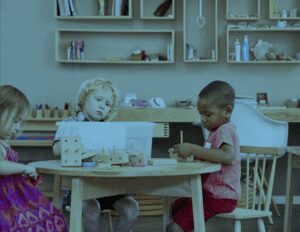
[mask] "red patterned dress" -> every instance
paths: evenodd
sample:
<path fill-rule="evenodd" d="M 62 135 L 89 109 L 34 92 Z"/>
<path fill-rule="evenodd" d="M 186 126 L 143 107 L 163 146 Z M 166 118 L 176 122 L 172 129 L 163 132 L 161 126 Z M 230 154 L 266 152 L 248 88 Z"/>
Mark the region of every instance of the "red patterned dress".
<path fill-rule="evenodd" d="M 66 223 L 63 214 L 56 208 L 53 205 L 49 200 L 37 187 L 33 185 L 30 179 L 20 174 L 10 175 L 0 176 L 0 231 L 11 232 L 64 232 L 68 231 Z M 18 162 L 18 154 L 8 146 L 6 149 L 6 155 L 4 159 L 13 162 Z"/>

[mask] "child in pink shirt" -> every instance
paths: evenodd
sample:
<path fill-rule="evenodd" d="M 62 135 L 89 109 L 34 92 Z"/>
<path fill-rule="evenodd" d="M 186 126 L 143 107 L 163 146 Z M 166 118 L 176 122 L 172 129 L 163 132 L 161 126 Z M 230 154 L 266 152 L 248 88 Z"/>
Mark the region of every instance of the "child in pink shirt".
<path fill-rule="evenodd" d="M 221 81 L 214 81 L 209 84 L 200 92 L 197 105 L 198 110 L 201 116 L 202 125 L 210 132 L 207 142 L 211 144 L 211 148 L 205 148 L 198 145 L 186 143 L 178 144 L 173 147 L 173 152 L 184 158 L 193 155 L 195 159 L 205 160 L 222 164 L 220 171 L 202 176 L 203 186 L 203 197 L 204 217 L 206 221 L 217 214 L 230 212 L 234 210 L 241 193 L 240 180 L 240 157 L 239 142 L 235 126 L 229 121 L 234 107 L 235 91 L 228 83 Z M 193 222 L 192 202 L 191 198 L 181 198 L 175 201 L 173 209 L 173 221 L 168 225 L 167 232 L 188 232 L 193 230 L 194 220 Z"/>

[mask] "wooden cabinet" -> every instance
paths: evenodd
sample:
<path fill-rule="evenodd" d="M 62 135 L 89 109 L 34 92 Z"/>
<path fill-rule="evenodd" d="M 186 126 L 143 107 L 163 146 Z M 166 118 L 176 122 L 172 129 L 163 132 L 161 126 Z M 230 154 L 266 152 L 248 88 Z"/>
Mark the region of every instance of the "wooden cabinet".
<path fill-rule="evenodd" d="M 56 30 L 56 61 L 62 63 L 83 63 L 126 64 L 171 64 L 175 62 L 174 53 L 175 35 L 174 30 L 109 30 L 75 29 Z M 78 56 L 74 59 L 68 58 L 68 45 L 72 41 L 84 41 L 84 55 L 78 58 Z M 149 57 L 145 60 L 135 60 L 132 56 L 135 52 L 135 51 L 140 49 L 145 51 L 145 55 Z"/>
<path fill-rule="evenodd" d="M 202 7 L 199 0 L 184 0 L 183 3 L 183 58 L 184 62 L 199 63 L 203 63 L 218 62 L 218 44 L 217 40 L 218 34 L 217 22 L 218 20 L 217 9 L 218 7 L 217 0 L 202 0 Z"/>

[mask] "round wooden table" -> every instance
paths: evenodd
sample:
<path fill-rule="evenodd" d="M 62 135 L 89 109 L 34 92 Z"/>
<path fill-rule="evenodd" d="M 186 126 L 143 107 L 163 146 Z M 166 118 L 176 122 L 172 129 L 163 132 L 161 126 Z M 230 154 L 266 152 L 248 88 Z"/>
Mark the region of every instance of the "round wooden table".
<path fill-rule="evenodd" d="M 82 215 L 82 200 L 127 193 L 165 196 L 163 221 L 165 229 L 169 221 L 169 197 L 192 197 L 193 201 L 194 225 L 194 232 L 205 232 L 205 224 L 203 210 L 202 187 L 201 174 L 215 172 L 221 169 L 221 165 L 207 162 L 180 162 L 176 165 L 166 165 L 156 166 L 136 167 L 120 166 L 87 168 L 81 167 L 61 167 L 60 160 L 38 161 L 30 164 L 35 167 L 40 174 L 51 174 L 55 175 L 54 186 L 54 193 L 53 202 L 59 208 L 59 200 L 61 196 L 61 186 L 69 187 L 72 191 L 71 202 L 70 227 L 70 231 L 75 232 L 81 231 Z"/>

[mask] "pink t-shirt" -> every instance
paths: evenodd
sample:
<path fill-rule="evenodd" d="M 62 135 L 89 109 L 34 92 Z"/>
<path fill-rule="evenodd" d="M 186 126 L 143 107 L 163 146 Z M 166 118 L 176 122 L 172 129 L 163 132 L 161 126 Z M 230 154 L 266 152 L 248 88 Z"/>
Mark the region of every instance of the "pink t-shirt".
<path fill-rule="evenodd" d="M 211 193 L 215 198 L 220 199 L 234 199 L 238 200 L 240 196 L 241 192 L 240 180 L 241 170 L 241 164 L 239 140 L 237 134 L 236 127 L 230 122 L 220 126 L 216 131 L 210 132 L 207 142 L 211 143 L 211 149 L 219 149 L 222 144 L 225 143 L 231 145 L 233 148 L 233 155 L 234 153 L 233 161 L 231 165 L 222 165 L 220 171 L 209 174 L 206 180 L 203 185 L 203 189 Z"/>

